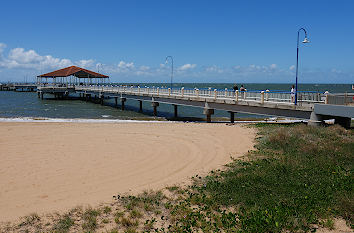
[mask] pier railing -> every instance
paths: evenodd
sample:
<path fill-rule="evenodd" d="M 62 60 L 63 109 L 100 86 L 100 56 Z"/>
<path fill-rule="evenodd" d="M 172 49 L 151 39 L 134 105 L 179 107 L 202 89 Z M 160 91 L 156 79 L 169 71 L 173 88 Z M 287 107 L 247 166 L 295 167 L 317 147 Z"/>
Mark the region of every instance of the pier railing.
<path fill-rule="evenodd" d="M 283 103 L 294 104 L 294 96 L 289 92 L 263 90 L 259 91 L 235 91 L 226 89 L 222 90 L 218 89 L 200 89 L 196 88 L 192 89 L 188 88 L 173 88 L 151 87 L 147 87 L 116 85 L 81 85 L 75 87 L 75 90 L 82 91 L 105 93 L 127 94 L 136 95 L 146 95 L 175 98 L 176 97 L 189 97 L 195 99 L 214 99 L 223 100 L 244 101 L 250 101 L 264 103 L 264 102 Z M 298 104 L 328 103 L 328 93 L 308 92 L 298 92 Z"/>

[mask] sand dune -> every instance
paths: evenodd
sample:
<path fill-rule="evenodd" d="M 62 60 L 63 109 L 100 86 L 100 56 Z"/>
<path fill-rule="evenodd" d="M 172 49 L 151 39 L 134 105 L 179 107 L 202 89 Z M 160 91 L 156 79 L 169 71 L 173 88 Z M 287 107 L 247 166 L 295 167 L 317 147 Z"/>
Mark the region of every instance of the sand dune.
<path fill-rule="evenodd" d="M 16 218 L 33 212 L 42 213 L 65 210 L 80 204 L 89 204 L 94 205 L 100 202 L 110 201 L 114 194 L 129 192 L 136 193 L 146 189 L 161 188 L 167 185 L 180 184 L 188 181 L 191 176 L 219 168 L 231 160 L 229 156 L 238 157 L 253 147 L 254 130 L 239 126 L 228 126 L 224 124 L 168 123 L 15 123 L 2 122 L 0 128 L 0 221 L 12 220 Z"/>

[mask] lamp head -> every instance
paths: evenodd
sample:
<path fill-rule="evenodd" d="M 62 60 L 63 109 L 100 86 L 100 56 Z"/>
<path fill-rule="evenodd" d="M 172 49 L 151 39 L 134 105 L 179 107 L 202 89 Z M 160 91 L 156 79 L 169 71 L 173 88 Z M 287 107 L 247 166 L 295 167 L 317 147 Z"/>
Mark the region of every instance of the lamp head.
<path fill-rule="evenodd" d="M 301 42 L 304 43 L 309 43 L 310 42 L 307 38 L 306 36 L 305 39 Z"/>

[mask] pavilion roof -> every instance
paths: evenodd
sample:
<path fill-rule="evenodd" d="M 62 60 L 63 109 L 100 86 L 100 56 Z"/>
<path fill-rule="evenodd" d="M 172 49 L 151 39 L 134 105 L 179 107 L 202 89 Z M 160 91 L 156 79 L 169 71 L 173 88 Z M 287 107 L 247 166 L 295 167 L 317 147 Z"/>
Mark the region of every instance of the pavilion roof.
<path fill-rule="evenodd" d="M 79 78 L 108 78 L 110 77 L 102 74 L 101 74 L 82 68 L 75 66 L 72 66 L 57 70 L 47 73 L 37 76 L 38 77 L 54 78 L 58 77 L 62 77 L 75 76 Z"/>

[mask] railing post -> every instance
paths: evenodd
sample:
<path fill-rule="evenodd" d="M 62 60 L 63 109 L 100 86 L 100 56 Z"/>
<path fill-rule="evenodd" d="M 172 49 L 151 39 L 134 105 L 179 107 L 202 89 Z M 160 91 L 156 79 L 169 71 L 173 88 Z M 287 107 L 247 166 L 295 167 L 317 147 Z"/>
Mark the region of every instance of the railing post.
<path fill-rule="evenodd" d="M 214 89 L 214 99 L 217 99 L 217 89 Z"/>
<path fill-rule="evenodd" d="M 181 90 L 181 95 L 183 98 L 184 94 L 184 87 L 182 87 Z"/>
<path fill-rule="evenodd" d="M 199 97 L 199 89 L 194 90 L 196 91 L 196 95 L 198 99 Z"/>
<path fill-rule="evenodd" d="M 140 86 L 138 86 L 138 93 L 140 96 Z"/>
<path fill-rule="evenodd" d="M 149 87 L 147 87 L 147 94 L 149 94 Z"/>
<path fill-rule="evenodd" d="M 208 90 L 209 92 L 209 96 L 213 95 L 212 94 L 211 88 L 209 86 Z"/>
<path fill-rule="evenodd" d="M 264 104 L 264 91 L 261 91 L 261 104 Z"/>
<path fill-rule="evenodd" d="M 229 89 L 225 88 L 225 99 L 227 96 L 228 90 Z"/>
<path fill-rule="evenodd" d="M 246 95 L 247 89 L 245 89 L 245 91 L 243 93 L 243 97 L 246 101 Z"/>
<path fill-rule="evenodd" d="M 157 87 L 157 95 L 159 95 L 159 87 Z"/>
<path fill-rule="evenodd" d="M 237 89 L 235 92 L 235 101 L 238 102 L 239 95 L 238 97 L 239 94 L 239 91 Z"/>
<path fill-rule="evenodd" d="M 171 94 L 171 88 L 168 88 L 168 96 L 172 95 Z"/>
<path fill-rule="evenodd" d="M 325 104 L 328 104 L 329 92 L 327 91 L 325 91 L 324 95 L 325 93 Z"/>
<path fill-rule="evenodd" d="M 266 93 L 266 101 L 270 100 L 269 99 L 269 92 L 270 92 L 267 88 Z"/>

